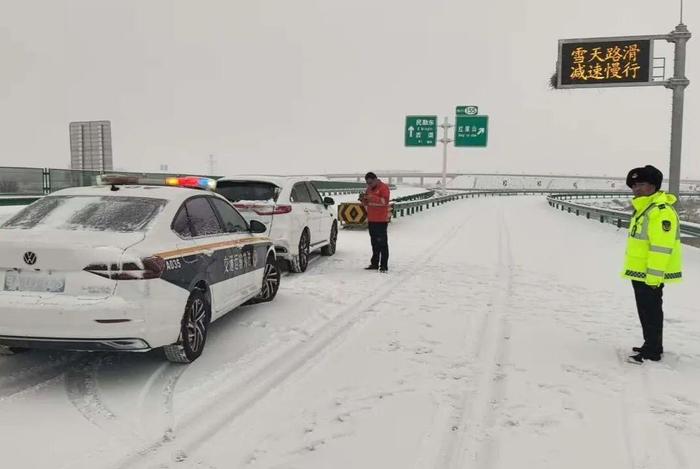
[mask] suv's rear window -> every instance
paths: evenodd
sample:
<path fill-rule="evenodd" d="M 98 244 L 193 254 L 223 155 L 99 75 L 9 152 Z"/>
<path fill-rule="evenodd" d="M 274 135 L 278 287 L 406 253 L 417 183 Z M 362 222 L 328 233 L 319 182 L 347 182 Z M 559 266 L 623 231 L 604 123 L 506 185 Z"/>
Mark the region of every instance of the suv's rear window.
<path fill-rule="evenodd" d="M 250 181 L 217 181 L 216 191 L 227 199 L 232 202 L 247 201 L 276 201 L 279 194 L 279 190 L 277 186 L 271 183 Z"/>
<path fill-rule="evenodd" d="M 166 204 L 166 200 L 161 199 L 133 197 L 63 196 L 48 196 L 28 206 L 4 223 L 0 228 L 7 229 L 20 229 L 47 228 L 69 230 L 79 230 L 125 232 L 143 231 Z"/>

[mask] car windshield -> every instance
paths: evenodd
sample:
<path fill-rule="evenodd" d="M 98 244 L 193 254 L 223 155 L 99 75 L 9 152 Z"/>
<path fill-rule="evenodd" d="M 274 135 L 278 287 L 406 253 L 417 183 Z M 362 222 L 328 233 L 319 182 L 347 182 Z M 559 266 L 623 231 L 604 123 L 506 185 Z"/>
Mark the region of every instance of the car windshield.
<path fill-rule="evenodd" d="M 279 194 L 279 188 L 275 185 L 271 183 L 254 181 L 218 181 L 216 191 L 227 199 L 232 202 L 245 201 L 276 201 Z"/>
<path fill-rule="evenodd" d="M 79 230 L 121 232 L 132 232 L 143 231 L 167 203 L 164 199 L 112 196 L 108 197 L 92 196 L 48 196 L 28 206 L 0 226 L 3 229 L 39 229 L 43 228 L 67 230 Z"/>

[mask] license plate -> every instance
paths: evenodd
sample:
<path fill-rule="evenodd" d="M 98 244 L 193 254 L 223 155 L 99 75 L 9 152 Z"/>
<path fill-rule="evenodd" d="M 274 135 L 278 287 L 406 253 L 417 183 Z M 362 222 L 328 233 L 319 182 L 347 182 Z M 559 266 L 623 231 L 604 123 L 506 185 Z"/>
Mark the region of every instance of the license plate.
<path fill-rule="evenodd" d="M 65 276 L 40 272 L 27 272 L 7 271 L 5 274 L 4 291 L 46 292 L 61 293 L 65 291 Z"/>

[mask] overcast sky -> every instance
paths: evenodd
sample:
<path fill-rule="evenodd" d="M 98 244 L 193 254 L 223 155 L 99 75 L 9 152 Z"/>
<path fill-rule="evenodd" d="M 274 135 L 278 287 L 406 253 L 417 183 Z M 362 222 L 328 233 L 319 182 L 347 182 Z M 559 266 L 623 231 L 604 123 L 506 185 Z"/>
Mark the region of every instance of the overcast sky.
<path fill-rule="evenodd" d="M 152 171 L 167 163 L 171 171 L 206 173 L 210 154 L 215 156 L 215 173 L 312 173 L 398 169 L 440 171 L 442 148 L 405 148 L 402 134 L 406 114 L 434 114 L 454 118 L 454 106 L 474 104 L 491 117 L 488 149 L 449 149 L 449 170 L 624 175 L 630 167 L 650 163 L 668 172 L 671 92 L 661 87 L 554 91 L 547 88 L 548 77 L 554 72 L 558 38 L 668 33 L 679 21 L 678 0 L 343 0 L 228 0 L 224 1 L 158 0 L 0 0 L 0 165 L 69 167 L 68 122 L 76 120 L 112 120 L 115 168 Z M 689 42 L 683 170 L 683 177 L 700 177 L 700 37 Z M 685 20 L 691 31 L 700 34 L 700 5 L 687 0 Z M 655 56 L 672 50 L 659 46 Z"/>

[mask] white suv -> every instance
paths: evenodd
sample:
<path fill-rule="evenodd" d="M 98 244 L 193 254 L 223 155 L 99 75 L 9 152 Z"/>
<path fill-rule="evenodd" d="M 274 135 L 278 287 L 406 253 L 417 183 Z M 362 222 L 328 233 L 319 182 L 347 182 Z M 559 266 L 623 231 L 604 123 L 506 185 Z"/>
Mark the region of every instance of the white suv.
<path fill-rule="evenodd" d="M 247 220 L 255 219 L 264 223 L 267 228 L 266 235 L 272 239 L 278 256 L 287 260 L 293 272 L 303 272 L 307 269 L 310 252 L 319 249 L 322 255 L 329 256 L 335 254 L 338 234 L 338 223 L 333 209 L 334 201 L 328 197 L 324 199 L 308 178 L 297 177 L 249 176 L 221 178 L 217 182 L 216 191 L 230 201 Z"/>

